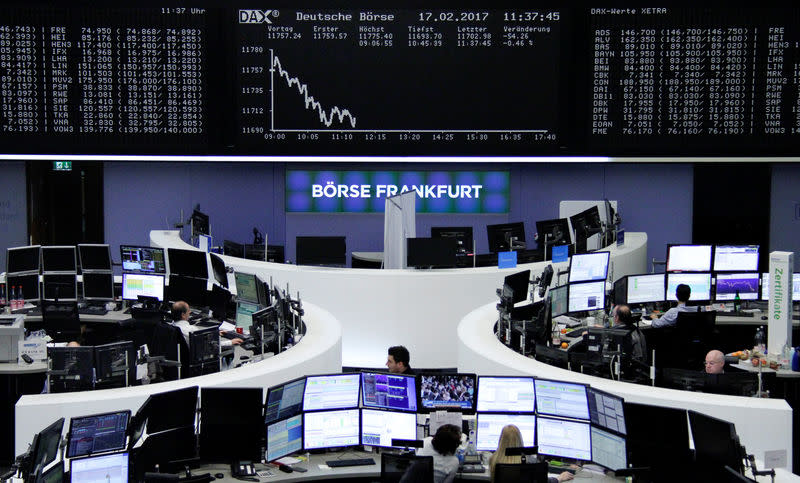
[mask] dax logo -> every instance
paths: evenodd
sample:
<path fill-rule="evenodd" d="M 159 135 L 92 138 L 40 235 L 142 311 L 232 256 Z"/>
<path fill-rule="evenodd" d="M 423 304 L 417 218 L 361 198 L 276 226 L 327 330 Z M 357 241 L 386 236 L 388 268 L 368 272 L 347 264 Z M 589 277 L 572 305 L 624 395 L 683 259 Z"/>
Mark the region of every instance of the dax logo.
<path fill-rule="evenodd" d="M 270 17 L 278 17 L 278 10 L 261 10 L 239 9 L 239 24 L 258 24 L 265 23 L 270 24 L 272 23 Z"/>

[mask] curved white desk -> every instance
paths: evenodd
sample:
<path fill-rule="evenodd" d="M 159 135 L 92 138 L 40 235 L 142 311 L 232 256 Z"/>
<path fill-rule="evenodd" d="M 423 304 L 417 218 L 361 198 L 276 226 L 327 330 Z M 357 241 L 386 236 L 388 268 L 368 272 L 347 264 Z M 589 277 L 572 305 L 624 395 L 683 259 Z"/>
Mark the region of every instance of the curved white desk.
<path fill-rule="evenodd" d="M 788 468 L 792 468 L 792 409 L 786 401 L 775 399 L 762 399 L 708 394 L 647 386 L 609 380 L 565 370 L 540 362 L 517 353 L 500 343 L 493 333 L 498 311 L 492 303 L 469 313 L 458 326 L 458 368 L 460 372 L 475 373 L 483 375 L 532 375 L 537 377 L 588 384 L 598 389 L 618 395 L 630 402 L 660 406 L 691 409 L 734 423 L 742 444 L 746 446 L 747 452 L 764 461 L 764 451 L 786 449 L 788 453 Z"/>
<path fill-rule="evenodd" d="M 284 289 L 288 283 L 293 297 L 299 292 L 303 301 L 307 300 L 331 312 L 343 325 L 342 362 L 344 366 L 379 367 L 385 362 L 387 347 L 404 344 L 411 352 L 411 367 L 454 367 L 457 359 L 456 329 L 461 319 L 476 306 L 498 300 L 494 291 L 502 286 L 504 276 L 529 268 L 533 277 L 538 276 L 550 262 L 524 264 L 512 269 L 491 267 L 427 270 L 404 269 L 390 270 L 329 268 L 270 263 L 223 256 L 225 263 L 236 270 L 256 274 L 268 283 L 270 279 Z M 619 248 L 610 246 L 612 280 L 631 274 L 645 273 L 647 269 L 647 236 L 643 233 L 626 233 L 626 246 Z M 188 249 L 193 248 L 179 238 L 179 231 L 150 231 L 150 238 L 152 246 Z M 553 265 L 556 271 L 568 268 L 568 262 Z"/>
<path fill-rule="evenodd" d="M 295 346 L 282 353 L 259 362 L 222 372 L 175 381 L 124 388 L 56 394 L 26 395 L 20 398 L 15 407 L 15 455 L 25 451 L 34 434 L 62 416 L 68 419 L 72 417 L 129 409 L 134 413 L 151 394 L 193 386 L 208 387 L 254 387 L 265 388 L 309 374 L 321 374 L 341 371 L 341 325 L 331 314 L 309 303 L 304 303 L 306 334 Z"/>

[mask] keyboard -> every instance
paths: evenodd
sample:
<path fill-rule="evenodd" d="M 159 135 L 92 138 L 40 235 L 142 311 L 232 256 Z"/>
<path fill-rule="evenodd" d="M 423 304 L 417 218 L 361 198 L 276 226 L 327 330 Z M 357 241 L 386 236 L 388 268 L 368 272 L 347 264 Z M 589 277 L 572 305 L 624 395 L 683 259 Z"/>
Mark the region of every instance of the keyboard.
<path fill-rule="evenodd" d="M 105 315 L 109 312 L 104 308 L 106 307 L 98 306 L 87 306 L 79 309 L 78 311 L 80 315 Z"/>
<path fill-rule="evenodd" d="M 374 465 L 375 461 L 371 458 L 360 458 L 356 459 L 348 459 L 330 460 L 325 463 L 330 467 L 342 467 L 359 466 Z"/>
<path fill-rule="evenodd" d="M 580 328 L 571 331 L 564 334 L 565 337 L 572 338 L 581 337 L 585 334 L 587 330 L 584 328 Z"/>
<path fill-rule="evenodd" d="M 20 314 L 34 316 L 41 316 L 41 308 L 37 306 L 31 307 L 12 310 L 11 313 L 14 314 Z"/>
<path fill-rule="evenodd" d="M 552 465 L 548 465 L 548 473 L 555 474 L 560 474 L 565 471 L 575 475 L 577 470 L 574 468 L 564 465 L 565 466 L 554 465 L 550 464 Z"/>
<path fill-rule="evenodd" d="M 752 312 L 735 312 L 732 311 L 728 312 L 722 312 L 717 314 L 723 316 L 738 317 L 744 317 L 753 318 L 755 314 Z"/>
<path fill-rule="evenodd" d="M 483 473 L 485 470 L 482 464 L 464 464 L 459 467 L 459 473 Z"/>

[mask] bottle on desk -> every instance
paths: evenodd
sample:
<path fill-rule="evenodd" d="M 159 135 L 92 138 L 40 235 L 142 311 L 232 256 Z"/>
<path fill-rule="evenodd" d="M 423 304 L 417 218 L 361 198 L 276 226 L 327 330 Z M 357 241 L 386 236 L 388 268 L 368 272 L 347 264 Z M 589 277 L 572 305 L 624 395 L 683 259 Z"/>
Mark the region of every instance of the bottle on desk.
<path fill-rule="evenodd" d="M 740 294 L 739 290 L 736 290 L 735 295 L 733 302 L 734 312 L 738 313 L 739 312 L 741 311 L 741 301 Z"/>
<path fill-rule="evenodd" d="M 18 309 L 19 307 L 19 302 L 17 292 L 17 287 L 13 285 L 12 289 L 9 302 L 12 311 Z"/>
<path fill-rule="evenodd" d="M 765 355 L 765 337 L 764 330 L 763 326 L 757 329 L 754 339 L 754 350 L 758 351 Z"/>

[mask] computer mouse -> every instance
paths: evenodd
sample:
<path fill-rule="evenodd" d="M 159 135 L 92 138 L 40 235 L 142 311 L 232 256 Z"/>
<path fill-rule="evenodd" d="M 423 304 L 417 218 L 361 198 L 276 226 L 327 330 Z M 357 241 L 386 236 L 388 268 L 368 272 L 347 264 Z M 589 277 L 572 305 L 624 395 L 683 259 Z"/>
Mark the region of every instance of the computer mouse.
<path fill-rule="evenodd" d="M 21 357 L 25 363 L 29 364 L 33 363 L 33 359 L 27 354 L 23 354 Z"/>
<path fill-rule="evenodd" d="M 224 478 L 224 474 L 222 473 L 217 473 L 213 476 L 217 479 L 222 479 Z"/>
<path fill-rule="evenodd" d="M 287 473 L 291 473 L 295 470 L 289 466 L 287 465 L 280 465 L 279 468 L 279 470 L 284 472 Z"/>

